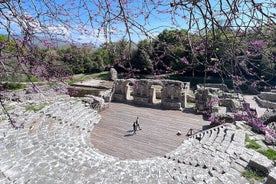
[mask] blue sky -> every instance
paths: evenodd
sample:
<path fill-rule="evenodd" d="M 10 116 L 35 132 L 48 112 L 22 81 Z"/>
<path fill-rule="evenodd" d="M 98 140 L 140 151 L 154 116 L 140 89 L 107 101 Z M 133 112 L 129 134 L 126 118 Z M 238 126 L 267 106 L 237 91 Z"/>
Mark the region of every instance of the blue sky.
<path fill-rule="evenodd" d="M 107 5 L 102 2 L 102 4 L 98 3 L 99 1 L 74 1 L 62 0 L 54 1 L 50 0 L 42 1 L 37 1 L 21 0 L 20 2 L 21 8 L 15 1 L 11 1 L 11 6 L 16 7 L 12 10 L 18 14 L 24 15 L 24 17 L 20 17 L 12 18 L 11 28 L 13 33 L 17 34 L 21 34 L 22 27 L 22 23 L 31 26 L 37 34 L 40 34 L 43 30 L 49 33 L 56 33 L 66 38 L 64 39 L 73 39 L 80 42 L 96 42 L 100 43 L 106 41 L 104 36 L 105 32 L 103 24 L 103 17 L 107 13 L 105 12 Z M 162 1 L 167 5 L 156 10 L 154 7 L 158 1 L 153 1 L 154 3 L 147 2 L 147 4 L 143 4 L 142 1 L 132 1 L 128 4 L 124 4 L 126 11 L 126 15 L 130 20 L 139 24 L 148 31 L 149 35 L 155 36 L 163 30 L 166 29 L 176 28 L 177 26 L 171 24 L 170 16 L 159 12 L 166 11 L 169 7 L 169 1 Z M 116 41 L 127 35 L 126 34 L 126 26 L 122 21 L 122 15 L 120 15 L 121 20 L 117 21 L 113 19 L 110 24 L 106 26 L 107 31 L 111 34 L 111 38 Z M 130 30 L 133 41 L 137 42 L 138 40 L 146 38 L 139 30 L 129 23 L 128 26 L 132 29 Z M 110 6 L 111 18 L 117 17 L 115 15 L 120 13 L 118 1 L 116 0 L 112 0 Z M 146 22 L 143 13 L 146 13 L 147 11 L 151 13 Z M 2 9 L 8 15 L 12 11 L 2 7 Z M 4 28 L 0 26 L 0 33 L 5 34 L 6 32 Z M 82 7 L 81 9 L 76 8 L 80 2 Z M 102 11 L 97 7 L 101 5 Z M 56 17 L 53 13 L 57 13 Z M 92 16 L 92 20 L 88 18 Z M 28 19 L 29 16 L 33 19 Z M 184 27 L 182 23 L 182 28 Z"/>
<path fill-rule="evenodd" d="M 37 35 L 43 36 L 42 32 L 46 32 L 52 35 L 56 35 L 65 39 L 84 43 L 87 42 L 92 42 L 96 44 L 100 44 L 110 38 L 114 41 L 121 39 L 125 35 L 127 40 L 126 27 L 124 22 L 122 21 L 123 15 L 119 8 L 118 0 L 93 0 L 89 1 L 59 0 L 54 1 L 52 0 L 21 0 L 19 5 L 16 1 L 10 1 L 10 6 L 13 7 L 12 10 L 8 10 L 4 4 L 0 4 L 0 9 L 8 15 L 12 12 L 17 14 L 16 18 L 13 18 L 10 26 L 14 34 L 21 34 L 23 25 L 29 25 Z M 164 0 L 147 0 L 143 1 L 133 0 L 121 0 L 125 9 L 125 14 L 129 21 L 128 26 L 130 27 L 131 39 L 136 42 L 147 37 L 136 27 L 131 24 L 140 24 L 136 26 L 145 28 L 149 35 L 155 36 L 165 29 L 187 29 L 189 21 L 189 11 L 180 7 L 174 9 L 169 6 L 172 1 Z M 216 11 L 220 6 L 219 1 L 212 0 L 211 5 L 214 9 L 215 18 L 223 24 L 224 22 L 221 12 Z M 238 19 L 237 23 L 241 24 L 242 21 L 248 22 L 248 15 L 242 15 L 241 12 L 237 12 L 236 17 Z M 6 34 L 3 25 L 7 24 L 0 14 L 0 34 Z M 198 15 L 199 11 L 195 11 L 195 19 L 200 27 L 203 27 L 203 19 Z M 273 0 L 255 0 L 256 3 L 273 3 Z M 250 7 L 242 3 L 240 8 L 244 8 L 250 15 Z M 222 6 L 226 12 L 231 9 L 225 2 Z M 110 22 L 103 24 L 103 15 L 107 18 L 111 18 Z M 264 9 L 265 12 L 275 12 L 275 5 L 274 8 Z M 187 8 L 197 8 L 189 3 Z M 105 37 L 106 30 L 111 36 Z M 205 10 L 202 3 L 198 4 Z M 172 12 L 175 19 L 171 19 Z M 194 21 L 193 24 L 194 29 L 196 25 Z M 256 13 L 255 16 L 261 16 Z M 230 4 L 233 1 L 229 0 Z"/>

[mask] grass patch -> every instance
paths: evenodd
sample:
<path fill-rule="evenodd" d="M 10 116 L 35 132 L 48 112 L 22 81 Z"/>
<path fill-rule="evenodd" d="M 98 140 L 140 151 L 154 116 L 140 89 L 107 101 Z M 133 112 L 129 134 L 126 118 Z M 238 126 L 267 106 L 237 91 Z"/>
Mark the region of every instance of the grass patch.
<path fill-rule="evenodd" d="M 39 82 L 39 81 L 35 76 L 31 75 L 30 77 L 30 81 L 26 81 L 29 82 Z"/>
<path fill-rule="evenodd" d="M 187 106 L 189 107 L 193 107 L 194 108 L 195 107 L 195 103 L 193 102 L 187 102 Z"/>
<path fill-rule="evenodd" d="M 245 136 L 245 141 L 246 143 L 250 141 L 249 135 L 247 133 Z"/>
<path fill-rule="evenodd" d="M 68 85 L 72 85 L 78 81 L 70 80 L 66 80 L 66 82 Z"/>
<path fill-rule="evenodd" d="M 249 181 L 251 182 L 249 183 L 256 183 L 253 181 L 258 181 L 263 183 L 265 180 L 265 175 L 263 173 L 255 171 L 255 170 L 250 169 L 245 171 L 242 174 L 243 178 L 244 177 Z"/>
<path fill-rule="evenodd" d="M 31 105 L 29 105 L 25 106 L 25 110 L 28 111 L 32 111 L 36 112 L 42 109 L 47 105 L 45 104 L 41 104 L 37 106 Z"/>
<path fill-rule="evenodd" d="M 67 84 L 70 85 L 74 84 L 75 83 L 80 82 L 91 79 L 91 78 L 94 79 L 109 80 L 109 71 L 104 71 L 104 72 L 89 74 L 80 74 L 74 75 L 68 80 L 66 80 Z"/>
<path fill-rule="evenodd" d="M 21 83 L 4 83 L 3 85 L 3 89 L 6 90 L 15 90 L 22 89 L 26 88 L 26 85 Z"/>
<path fill-rule="evenodd" d="M 95 78 L 93 79 L 97 79 L 108 80 L 109 79 L 110 73 L 109 71 L 103 71 L 103 72 L 91 74 L 90 77 Z"/>
<path fill-rule="evenodd" d="M 268 149 L 266 150 L 259 150 L 258 152 L 266 156 L 268 159 L 272 160 L 276 160 L 276 151 L 272 149 Z"/>
<path fill-rule="evenodd" d="M 243 129 L 241 127 L 237 126 L 236 127 L 237 130 Z"/>
<path fill-rule="evenodd" d="M 255 149 L 256 150 L 260 148 L 261 148 L 261 144 L 260 146 L 256 141 L 257 140 L 250 140 L 249 136 L 250 135 L 246 134 L 245 139 L 246 144 L 246 148 Z"/>

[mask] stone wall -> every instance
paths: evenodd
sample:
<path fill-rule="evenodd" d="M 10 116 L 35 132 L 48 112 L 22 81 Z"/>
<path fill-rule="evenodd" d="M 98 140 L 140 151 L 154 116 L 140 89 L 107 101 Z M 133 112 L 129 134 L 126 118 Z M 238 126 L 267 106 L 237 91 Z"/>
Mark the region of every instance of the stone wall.
<path fill-rule="evenodd" d="M 244 105 L 244 101 L 242 96 L 239 94 L 231 93 L 226 87 L 226 85 L 222 84 L 212 84 L 207 85 L 197 85 L 197 88 L 195 92 L 195 107 L 197 112 L 204 114 L 209 116 L 211 121 L 211 125 L 214 126 L 218 124 L 229 123 L 234 123 L 235 117 L 235 113 L 240 111 L 243 110 Z"/>
<path fill-rule="evenodd" d="M 117 79 L 115 82 L 115 90 L 112 99 L 113 101 L 124 102 L 131 102 L 135 104 L 149 106 L 154 106 L 161 107 L 167 109 L 181 109 L 186 107 L 187 101 L 187 95 L 190 87 L 190 83 L 173 80 L 165 80 L 137 79 Z"/>
<path fill-rule="evenodd" d="M 261 92 L 256 98 L 257 102 L 262 106 L 266 108 L 276 109 L 276 92 L 272 91 L 270 92 Z"/>
<path fill-rule="evenodd" d="M 260 98 L 264 100 L 269 100 L 267 101 L 275 102 L 276 104 L 276 92 L 262 92 L 257 96 Z"/>

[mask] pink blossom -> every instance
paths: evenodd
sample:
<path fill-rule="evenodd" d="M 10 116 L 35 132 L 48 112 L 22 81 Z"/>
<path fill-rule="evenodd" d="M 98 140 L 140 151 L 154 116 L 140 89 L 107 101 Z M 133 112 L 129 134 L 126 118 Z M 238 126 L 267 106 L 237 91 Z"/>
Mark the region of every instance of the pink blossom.
<path fill-rule="evenodd" d="M 258 47 L 262 47 L 266 45 L 267 43 L 265 41 L 261 40 L 254 40 L 256 41 L 252 41 L 251 44 L 254 46 Z"/>
<path fill-rule="evenodd" d="M 187 60 L 185 56 L 180 59 L 183 63 L 184 63 L 188 65 L 190 64 L 188 60 Z"/>

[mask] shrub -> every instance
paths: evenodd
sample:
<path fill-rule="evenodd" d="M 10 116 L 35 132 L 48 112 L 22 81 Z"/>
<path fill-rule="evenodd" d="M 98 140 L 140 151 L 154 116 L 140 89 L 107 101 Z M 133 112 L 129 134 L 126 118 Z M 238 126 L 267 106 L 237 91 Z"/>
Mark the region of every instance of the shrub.
<path fill-rule="evenodd" d="M 39 82 L 39 81 L 35 76 L 31 75 L 30 78 L 30 82 Z"/>
<path fill-rule="evenodd" d="M 250 182 L 251 183 L 257 183 L 253 181 L 265 182 L 263 181 L 265 181 L 265 177 L 263 173 L 258 172 L 252 169 L 250 169 L 245 171 L 242 173 L 242 174 L 243 177 L 247 178 Z"/>
<path fill-rule="evenodd" d="M 22 83 L 4 83 L 2 86 L 4 90 L 15 90 L 22 89 L 26 88 L 26 85 Z"/>

